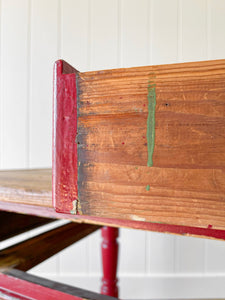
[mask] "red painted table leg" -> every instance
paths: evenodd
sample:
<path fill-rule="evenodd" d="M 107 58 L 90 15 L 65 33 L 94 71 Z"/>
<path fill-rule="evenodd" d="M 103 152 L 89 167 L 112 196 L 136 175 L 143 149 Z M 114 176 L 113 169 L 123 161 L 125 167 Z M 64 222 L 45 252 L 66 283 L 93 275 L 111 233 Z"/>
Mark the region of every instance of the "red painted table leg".
<path fill-rule="evenodd" d="M 118 230 L 117 228 L 109 227 L 103 227 L 102 230 L 102 235 L 103 239 L 102 244 L 102 254 L 103 274 L 101 292 L 101 294 L 116 297 L 118 297 L 118 291 L 116 274 L 117 272 L 118 250 L 118 245 L 117 240 L 118 234 Z"/>

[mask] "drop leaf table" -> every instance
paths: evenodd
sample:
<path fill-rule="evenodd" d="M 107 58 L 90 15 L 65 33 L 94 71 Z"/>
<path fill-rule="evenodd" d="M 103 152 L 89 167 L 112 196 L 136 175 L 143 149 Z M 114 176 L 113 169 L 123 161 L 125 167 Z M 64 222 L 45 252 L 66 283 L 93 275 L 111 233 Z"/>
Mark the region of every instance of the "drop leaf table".
<path fill-rule="evenodd" d="M 1 227 L 0 236 L 2 240 L 50 222 L 55 219 L 67 219 L 72 222 L 0 251 L 1 281 L 0 295 L 22 295 L 20 299 L 45 299 L 41 295 L 54 293 L 48 299 L 102 299 L 118 296 L 116 273 L 118 251 L 117 236 L 119 227 L 123 227 L 225 240 L 225 60 L 219 60 L 110 70 L 87 72 L 81 73 L 64 61 L 58 60 L 54 67 L 53 152 L 53 169 L 0 171 L 0 221 Z M 26 271 L 49 257 L 101 227 L 103 240 L 102 244 L 103 272 L 101 295 L 62 285 L 29 275 Z M 32 292 L 36 284 L 40 286 L 40 294 Z M 14 282 L 20 282 L 17 288 Z"/>

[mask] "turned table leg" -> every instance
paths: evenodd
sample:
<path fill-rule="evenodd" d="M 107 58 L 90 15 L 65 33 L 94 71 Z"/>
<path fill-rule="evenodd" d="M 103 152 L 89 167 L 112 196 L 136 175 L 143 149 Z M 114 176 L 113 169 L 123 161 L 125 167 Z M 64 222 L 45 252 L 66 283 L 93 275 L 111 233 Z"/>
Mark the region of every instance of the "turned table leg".
<path fill-rule="evenodd" d="M 102 230 L 102 235 L 103 239 L 102 244 L 102 254 L 103 276 L 102 281 L 101 294 L 102 294 L 115 297 L 118 297 L 118 291 L 116 274 L 117 272 L 118 250 L 118 245 L 117 240 L 118 234 L 118 230 L 117 228 L 109 227 L 103 227 Z"/>

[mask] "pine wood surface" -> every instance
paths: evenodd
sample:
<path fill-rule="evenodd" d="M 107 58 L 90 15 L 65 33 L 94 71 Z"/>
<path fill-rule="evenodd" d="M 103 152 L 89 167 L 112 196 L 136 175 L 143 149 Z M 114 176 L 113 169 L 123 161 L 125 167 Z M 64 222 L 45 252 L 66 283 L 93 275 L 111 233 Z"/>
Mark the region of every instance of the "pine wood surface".
<path fill-rule="evenodd" d="M 52 173 L 51 169 L 38 169 L 32 170 L 20 170 L 0 171 L 0 201 L 4 201 L 9 202 L 34 205 L 46 207 L 52 207 L 52 186 L 51 179 Z"/>
<path fill-rule="evenodd" d="M 197 226 L 225 229 L 225 75 L 225 60 L 212 61 L 123 69 L 78 73 L 78 134 L 77 138 L 78 148 L 78 191 L 80 206 L 80 212 L 86 215 L 191 226 Z M 155 87 L 156 102 L 155 113 L 155 140 L 148 141 L 146 137 L 148 122 L 149 107 L 148 100 L 149 86 Z M 153 155 L 153 167 L 147 166 L 148 158 L 148 142 L 155 143 Z"/>

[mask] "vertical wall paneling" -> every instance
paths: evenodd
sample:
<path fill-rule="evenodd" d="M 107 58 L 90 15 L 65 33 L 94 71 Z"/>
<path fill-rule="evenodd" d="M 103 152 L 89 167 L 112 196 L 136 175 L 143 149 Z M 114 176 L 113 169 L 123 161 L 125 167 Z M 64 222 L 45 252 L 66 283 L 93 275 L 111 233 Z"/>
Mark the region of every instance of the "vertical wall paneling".
<path fill-rule="evenodd" d="M 205 269 L 206 273 L 223 274 L 224 274 L 225 270 L 225 246 L 225 242 L 223 241 L 219 241 L 207 240 L 206 245 L 206 264 Z"/>
<path fill-rule="evenodd" d="M 148 263 L 147 270 L 148 274 L 166 274 L 170 273 L 170 274 L 174 273 L 174 236 L 172 235 L 167 235 L 159 233 L 149 233 L 150 238 L 148 240 L 149 244 L 148 248 L 150 252 L 149 265 Z"/>
<path fill-rule="evenodd" d="M 182 3 L 182 29 L 181 27 L 182 33 L 182 53 L 183 61 L 189 61 L 206 60 L 207 56 L 207 38 L 206 29 L 207 31 L 206 22 L 206 6 L 207 2 L 204 0 L 194 1 L 196 0 L 184 0 Z"/>
<path fill-rule="evenodd" d="M 180 236 L 176 238 L 177 240 L 177 249 L 178 254 L 177 259 L 176 257 L 177 263 L 176 272 L 181 273 L 203 273 L 204 271 L 204 245 L 205 247 L 204 239 L 195 238 L 189 237 L 184 237 Z"/>
<path fill-rule="evenodd" d="M 75 67 L 78 71 L 87 71 L 89 66 L 88 67 L 89 39 L 89 25 L 89 0 L 64 0 L 61 4 L 61 10 L 62 8 L 61 17 L 61 57 Z"/>
<path fill-rule="evenodd" d="M 90 276 L 98 276 L 100 279 L 102 276 L 102 272 L 101 253 L 101 242 L 102 244 L 101 230 L 95 231 L 97 232 L 92 233 L 88 239 L 88 254 L 89 268 L 88 272 Z M 99 291 L 100 289 L 100 280 L 99 282 Z"/>
<path fill-rule="evenodd" d="M 50 0 L 32 0 L 31 15 L 31 69 L 30 74 L 31 78 L 30 97 L 30 134 L 29 138 L 30 142 L 30 167 L 42 167 L 51 166 L 52 112 L 52 82 L 53 66 L 54 62 L 57 58 L 57 44 L 58 12 L 58 1 Z"/>
<path fill-rule="evenodd" d="M 134 273 L 137 274 L 144 274 L 145 272 L 145 232 L 143 231 L 134 230 L 130 229 L 124 229 L 120 231 L 120 252 L 119 271 L 119 275 L 125 275 Z"/>
<path fill-rule="evenodd" d="M 207 42 L 207 59 L 212 59 L 212 33 L 211 16 L 211 7 L 212 1 L 210 0 L 206 0 L 206 26 Z"/>
<path fill-rule="evenodd" d="M 153 27 L 152 32 L 152 40 L 151 38 L 152 46 L 152 64 L 159 64 L 172 63 L 177 61 L 177 40 L 178 30 L 177 26 L 178 14 L 178 0 L 172 0 L 168 1 L 166 0 L 152 0 L 152 17 L 153 19 L 151 23 Z"/>
<path fill-rule="evenodd" d="M 0 168 L 2 168 L 2 158 L 1 160 L 3 149 L 3 145 L 2 140 L 3 140 L 2 123 L 2 113 L 3 115 L 2 106 L 2 74 L 2 63 L 3 59 L 2 54 L 2 0 L 0 0 Z M 0 245 L 1 247 L 1 242 Z"/>
<path fill-rule="evenodd" d="M 90 1 L 91 5 L 90 22 L 90 45 L 91 49 L 90 58 L 90 66 L 92 70 L 99 69 L 105 69 L 116 68 L 118 63 L 118 25 L 118 2 L 113 0 L 97 0 L 93 1 Z"/>
<path fill-rule="evenodd" d="M 85 238 L 80 241 L 62 251 L 61 252 L 59 256 L 59 274 L 70 274 L 74 276 L 84 275 L 88 273 L 88 256 L 86 244 L 87 244 L 87 239 L 89 238 Z M 74 281 L 74 285 L 76 285 L 76 281 Z"/>
<path fill-rule="evenodd" d="M 122 66 L 125 67 L 147 65 L 148 63 L 149 48 L 148 47 L 149 43 L 148 38 L 149 40 L 149 25 L 148 21 L 149 5 L 150 2 L 147 0 L 122 0 L 121 11 L 121 56 Z"/>
<path fill-rule="evenodd" d="M 223 0 L 219 0 L 215 1 L 211 0 L 210 3 L 210 7 L 209 7 L 211 14 L 210 16 L 211 20 L 211 44 L 210 42 L 211 49 L 211 53 L 212 59 L 215 59 L 224 58 L 225 48 L 225 39 L 224 35 L 225 23 L 225 1 Z"/>
<path fill-rule="evenodd" d="M 27 166 L 27 157 L 28 153 L 27 142 L 27 132 L 28 120 L 27 105 L 28 76 L 27 69 L 28 71 L 28 33 L 29 29 L 28 22 L 29 18 L 28 14 L 29 10 L 28 0 L 14 1 L 16 0 L 2 0 L 1 7 L 1 85 L 1 153 L 1 168 L 22 168 Z"/>

